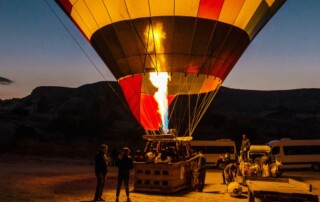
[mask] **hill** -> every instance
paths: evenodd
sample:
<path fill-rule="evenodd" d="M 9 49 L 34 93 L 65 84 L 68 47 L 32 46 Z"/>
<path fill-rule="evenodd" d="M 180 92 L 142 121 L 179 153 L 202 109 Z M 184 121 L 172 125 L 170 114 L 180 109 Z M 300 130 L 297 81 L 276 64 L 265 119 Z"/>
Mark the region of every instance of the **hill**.
<path fill-rule="evenodd" d="M 12 151 L 17 152 L 21 151 L 29 153 L 48 155 L 66 155 L 77 156 L 88 155 L 88 150 L 95 148 L 100 142 L 105 142 L 115 147 L 125 144 L 135 148 L 143 145 L 142 135 L 144 131 L 133 117 L 127 106 L 123 101 L 124 99 L 119 86 L 116 82 L 100 82 L 92 84 L 88 84 L 77 88 L 55 87 L 39 87 L 33 90 L 31 94 L 23 99 L 0 100 L 0 151 Z M 247 133 L 253 143 L 262 144 L 270 140 L 284 137 L 299 138 L 320 138 L 320 89 L 305 89 L 274 91 L 261 91 L 233 89 L 222 87 L 194 133 L 194 139 L 209 139 L 228 138 L 239 140 L 243 132 Z"/>

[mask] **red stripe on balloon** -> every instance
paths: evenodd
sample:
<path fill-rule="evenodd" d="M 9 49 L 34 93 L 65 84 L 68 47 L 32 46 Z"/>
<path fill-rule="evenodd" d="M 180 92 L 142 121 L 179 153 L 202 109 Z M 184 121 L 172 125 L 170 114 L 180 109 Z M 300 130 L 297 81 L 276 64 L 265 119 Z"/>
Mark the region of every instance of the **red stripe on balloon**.
<path fill-rule="evenodd" d="M 224 1 L 225 0 L 201 0 L 200 2 L 198 14 L 198 17 L 215 20 L 218 20 L 220 14 Z"/>

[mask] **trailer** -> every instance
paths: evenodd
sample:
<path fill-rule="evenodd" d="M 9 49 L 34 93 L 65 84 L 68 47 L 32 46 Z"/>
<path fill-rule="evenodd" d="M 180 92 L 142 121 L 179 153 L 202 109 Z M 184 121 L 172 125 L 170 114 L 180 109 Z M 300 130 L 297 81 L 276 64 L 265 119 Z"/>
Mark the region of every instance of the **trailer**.
<path fill-rule="evenodd" d="M 319 202 L 318 195 L 312 193 L 312 186 L 303 182 L 290 178 L 275 178 L 272 180 L 262 180 L 261 178 L 258 180 L 246 180 L 246 184 L 248 187 L 248 202 L 268 202 L 270 201 L 275 202 Z"/>

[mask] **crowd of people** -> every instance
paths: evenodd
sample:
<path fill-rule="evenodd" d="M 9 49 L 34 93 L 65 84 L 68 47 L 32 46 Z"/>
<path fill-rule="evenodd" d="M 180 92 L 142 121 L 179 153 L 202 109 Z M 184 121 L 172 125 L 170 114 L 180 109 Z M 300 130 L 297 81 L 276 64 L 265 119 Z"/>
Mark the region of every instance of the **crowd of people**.
<path fill-rule="evenodd" d="M 134 157 L 134 161 L 138 162 L 155 163 L 166 163 L 177 162 L 181 160 L 185 160 L 187 158 L 188 154 L 186 154 L 183 150 L 179 150 L 179 152 L 178 152 L 176 147 L 167 143 L 162 142 L 161 144 L 152 142 L 151 141 L 147 147 L 146 151 L 145 153 L 140 150 L 137 150 L 136 154 Z"/>

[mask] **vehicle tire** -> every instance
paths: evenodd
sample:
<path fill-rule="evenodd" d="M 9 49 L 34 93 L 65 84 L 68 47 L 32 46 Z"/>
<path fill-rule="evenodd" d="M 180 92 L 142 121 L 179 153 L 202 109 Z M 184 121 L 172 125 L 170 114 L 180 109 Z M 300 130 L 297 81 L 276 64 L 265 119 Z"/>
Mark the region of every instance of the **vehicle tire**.
<path fill-rule="evenodd" d="M 320 171 L 320 163 L 316 162 L 314 164 L 313 162 L 312 169 L 315 171 Z"/>

